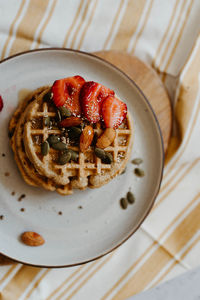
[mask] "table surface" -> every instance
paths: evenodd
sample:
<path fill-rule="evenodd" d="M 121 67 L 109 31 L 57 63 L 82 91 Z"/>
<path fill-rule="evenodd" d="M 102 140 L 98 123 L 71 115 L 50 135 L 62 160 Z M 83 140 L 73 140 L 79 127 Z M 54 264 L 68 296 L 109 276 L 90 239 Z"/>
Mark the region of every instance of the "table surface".
<path fill-rule="evenodd" d="M 127 299 L 128 300 L 161 300 L 159 299 L 166 300 L 195 300 L 200 299 L 200 267 L 198 267 L 193 270 L 189 271 L 184 274 L 173 279 L 156 287 L 145 292 L 143 292 L 139 294 Z"/>

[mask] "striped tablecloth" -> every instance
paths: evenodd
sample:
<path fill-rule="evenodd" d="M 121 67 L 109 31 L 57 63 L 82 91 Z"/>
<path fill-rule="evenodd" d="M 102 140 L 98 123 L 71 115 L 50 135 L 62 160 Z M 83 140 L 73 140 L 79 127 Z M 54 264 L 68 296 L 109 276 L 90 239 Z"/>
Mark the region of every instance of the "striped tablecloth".
<path fill-rule="evenodd" d="M 167 157 L 162 187 L 153 210 L 141 227 L 128 241 L 112 253 L 96 261 L 78 267 L 59 269 L 42 269 L 25 266 L 19 264 L 3 265 L 4 259 L 0 268 L 0 299 L 85 299 L 110 299 L 121 300 L 154 286 L 185 271 L 190 268 L 197 266 L 200 261 L 200 182 L 200 72 L 200 0 L 194 0 L 48 0 L 0 0 L 0 59 L 22 51 L 38 48 L 55 46 L 79 49 L 90 52 L 94 51 L 115 49 L 125 51 L 137 56 L 154 67 L 160 75 L 170 94 L 173 106 L 175 119 L 172 137 Z"/>

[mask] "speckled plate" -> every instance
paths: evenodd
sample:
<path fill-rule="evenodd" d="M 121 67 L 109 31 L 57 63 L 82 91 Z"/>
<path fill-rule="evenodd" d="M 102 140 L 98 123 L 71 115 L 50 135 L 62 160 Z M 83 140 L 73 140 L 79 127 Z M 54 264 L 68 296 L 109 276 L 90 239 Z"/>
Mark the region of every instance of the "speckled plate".
<path fill-rule="evenodd" d="M 137 86 L 122 72 L 112 65 L 97 57 L 86 53 L 64 49 L 44 49 L 24 53 L 12 57 L 0 63 L 0 93 L 4 101 L 4 107 L 0 114 L 0 215 L 4 216 L 4 220 L 0 220 L 0 253 L 20 262 L 36 266 L 53 267 L 63 267 L 75 265 L 90 261 L 108 253 L 124 242 L 136 231 L 148 214 L 158 193 L 162 177 L 164 155 L 161 135 L 158 123 L 148 102 Z M 132 158 L 141 157 L 144 161 L 140 167 L 146 172 L 144 178 L 139 178 L 134 175 L 134 164 L 128 163 L 126 172 L 113 180 L 102 188 L 75 192 L 72 196 L 63 197 L 53 192 L 48 192 L 42 189 L 29 186 L 24 182 L 17 168 L 8 140 L 8 123 L 11 116 L 18 104 L 19 95 L 25 89 L 32 90 L 47 84 L 52 84 L 55 79 L 78 74 L 89 80 L 97 81 L 115 90 L 116 94 L 126 102 L 134 120 L 135 136 Z M 34 231 L 40 233 L 46 240 L 45 244 L 39 247 L 30 247 L 25 245 L 20 241 L 19 236 L 23 231 Z M 122 210 L 119 204 L 120 198 L 125 196 L 129 189 L 135 194 L 136 200 L 133 205 L 129 205 L 126 210 Z M 27 195 L 21 201 L 17 201 L 21 194 Z"/>

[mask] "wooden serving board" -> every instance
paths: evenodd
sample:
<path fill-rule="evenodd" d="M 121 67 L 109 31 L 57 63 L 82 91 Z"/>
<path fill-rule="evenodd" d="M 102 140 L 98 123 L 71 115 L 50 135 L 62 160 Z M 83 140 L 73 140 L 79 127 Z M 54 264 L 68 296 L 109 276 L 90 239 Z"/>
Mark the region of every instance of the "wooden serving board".
<path fill-rule="evenodd" d="M 156 115 L 159 122 L 163 138 L 165 154 L 166 152 L 170 138 L 172 126 L 172 110 L 170 100 L 162 82 L 156 72 L 149 66 L 136 57 L 126 53 L 110 50 L 112 51 L 104 51 L 92 53 L 106 60 L 114 65 L 120 69 L 128 75 L 140 88 L 150 103 Z"/>

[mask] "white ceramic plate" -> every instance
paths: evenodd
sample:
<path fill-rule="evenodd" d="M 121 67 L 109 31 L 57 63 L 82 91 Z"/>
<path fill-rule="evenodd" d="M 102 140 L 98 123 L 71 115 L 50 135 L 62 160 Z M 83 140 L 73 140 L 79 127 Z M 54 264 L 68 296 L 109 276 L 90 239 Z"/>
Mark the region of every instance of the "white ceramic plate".
<path fill-rule="evenodd" d="M 63 49 L 43 49 L 14 56 L 0 63 L 0 93 L 4 101 L 4 107 L 0 115 L 0 215 L 4 215 L 4 219 L 0 221 L 0 253 L 18 261 L 36 266 L 55 267 L 61 267 L 79 264 L 95 259 L 111 251 L 122 243 L 133 234 L 148 214 L 158 192 L 162 176 L 164 158 L 162 140 L 158 123 L 148 102 L 135 84 L 124 73 L 105 61 L 87 53 Z M 141 166 L 145 172 L 145 177 L 139 178 L 133 174 L 134 165 L 129 163 L 125 174 L 119 176 L 103 187 L 98 189 L 90 189 L 75 192 L 72 196 L 63 197 L 53 192 L 48 192 L 42 189 L 29 186 L 24 182 L 18 170 L 9 144 L 8 133 L 8 122 L 18 103 L 19 94 L 25 89 L 32 90 L 47 84 L 52 84 L 55 79 L 71 76 L 79 74 L 87 80 L 97 81 L 112 89 L 126 102 L 134 120 L 135 136 L 132 158 L 140 157 L 145 161 Z M 34 231 L 40 233 L 45 239 L 45 245 L 38 247 L 29 247 L 20 242 L 19 235 L 25 231 Z M 119 204 L 120 198 L 126 195 L 129 188 L 136 195 L 136 201 L 134 205 L 129 205 L 127 210 L 122 210 Z M 16 201 L 21 194 L 27 195 L 22 201 Z M 4 176 L 7 171 L 10 176 Z M 24 213 L 19 209 L 25 208 Z M 15 196 L 11 195 L 14 190 Z M 62 215 L 58 214 L 62 210 Z M 6 156 L 2 156 L 4 152 Z"/>

